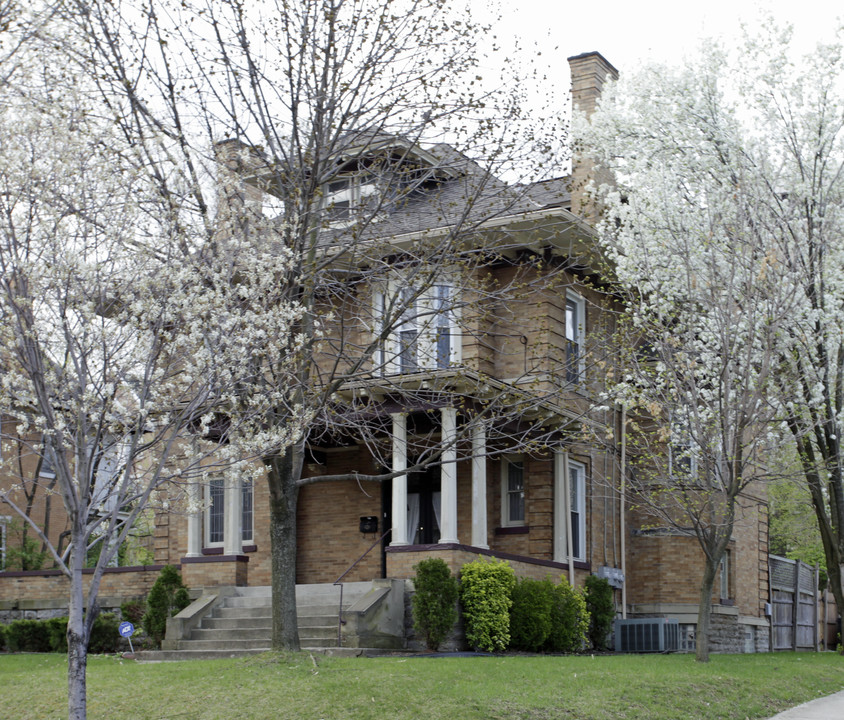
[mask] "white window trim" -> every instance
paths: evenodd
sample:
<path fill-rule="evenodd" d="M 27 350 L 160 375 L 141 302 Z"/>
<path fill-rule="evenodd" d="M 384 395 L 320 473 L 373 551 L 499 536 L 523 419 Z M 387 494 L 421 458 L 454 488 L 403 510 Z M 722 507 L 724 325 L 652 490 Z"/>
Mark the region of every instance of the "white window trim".
<path fill-rule="evenodd" d="M 730 571 L 730 550 L 727 548 L 719 564 L 719 580 L 720 584 L 719 591 L 719 598 L 722 600 L 727 600 L 731 598 L 730 591 L 729 573 Z"/>
<path fill-rule="evenodd" d="M 203 548 L 209 548 L 224 547 L 225 529 L 225 517 L 226 491 L 224 478 L 213 478 L 204 485 L 204 494 L 205 510 L 203 514 Z M 210 537 L 211 529 L 210 516 L 212 503 L 211 498 L 211 482 L 222 482 L 222 496 L 223 540 L 211 542 Z M 248 491 L 251 496 L 251 524 L 249 536 L 245 534 L 246 526 L 242 523 L 242 544 L 253 544 L 255 531 L 254 512 L 254 482 L 243 482 L 241 486 L 244 495 Z M 246 504 L 242 504 L 242 514 Z"/>
<path fill-rule="evenodd" d="M 575 507 L 570 507 L 570 514 L 576 512 L 579 518 L 578 529 L 578 536 L 574 544 L 580 549 L 580 553 L 574 556 L 575 560 L 586 561 L 586 504 L 585 500 L 586 492 L 586 469 L 585 465 L 576 461 L 569 459 L 570 487 L 573 480 L 576 481 L 577 490 L 576 497 L 577 502 Z"/>
<path fill-rule="evenodd" d="M 697 445 L 692 437 L 687 423 L 672 419 L 670 428 L 671 436 L 668 445 L 668 476 L 673 479 L 679 476 L 679 461 L 688 459 L 688 471 L 683 469 L 682 476 L 690 482 L 695 482 L 699 477 L 699 453 Z M 679 458 L 674 457 L 679 454 Z"/>
<path fill-rule="evenodd" d="M 12 518 L 8 516 L 0 516 L 0 571 L 4 571 L 6 568 L 6 554 L 8 538 L 8 526 L 11 522 Z"/>
<path fill-rule="evenodd" d="M 360 206 L 362 199 L 377 194 L 378 190 L 374 176 L 371 182 L 361 182 L 361 174 L 351 174 L 347 175 L 339 175 L 325 184 L 326 191 L 323 197 L 323 206 L 330 214 L 336 203 L 349 202 L 348 218 L 329 220 L 328 226 L 338 228 L 347 227 L 360 218 Z M 342 182 L 347 181 L 347 187 L 328 193 L 327 188 L 332 183 Z"/>
<path fill-rule="evenodd" d="M 421 372 L 443 369 L 439 367 L 438 330 L 447 326 L 449 333 L 449 354 L 447 368 L 458 367 L 462 361 L 462 336 L 459 323 L 459 309 L 455 307 L 455 283 L 446 280 L 432 284 L 426 291 L 419 293 L 408 313 L 398 312 L 393 328 L 374 354 L 374 365 L 379 374 L 388 375 L 401 374 L 401 333 L 403 329 L 416 331 L 415 370 L 407 372 Z M 376 288 L 373 293 L 374 334 L 380 334 L 386 308 L 392 303 L 397 311 L 402 309 L 401 293 L 409 286 L 400 280 L 391 280 L 385 288 Z M 448 305 L 444 311 L 437 307 L 440 301 L 440 291 L 443 287 L 448 288 Z M 447 324 L 440 323 L 443 318 L 447 318 Z"/>
<path fill-rule="evenodd" d="M 579 518 L 577 538 L 572 537 L 573 544 L 581 551 L 571 559 L 575 561 L 586 561 L 586 466 L 568 457 L 565 451 L 556 451 L 554 465 L 554 532 L 553 561 L 563 563 L 569 561 L 568 548 L 568 536 L 572 512 L 577 512 Z M 573 473 L 575 475 L 577 508 L 571 508 L 571 482 Z M 566 469 L 569 474 L 568 482 L 565 476 Z M 567 497 L 566 489 L 570 490 Z"/>
<path fill-rule="evenodd" d="M 523 455 L 507 455 L 502 457 L 500 467 L 501 509 L 501 527 L 525 527 L 527 523 L 526 480 L 526 463 Z M 523 518 L 516 520 L 511 519 L 509 513 L 509 497 L 510 493 L 509 484 L 509 471 L 510 463 L 521 463 L 522 467 L 522 491 L 525 498 L 524 507 L 524 514 Z"/>
<path fill-rule="evenodd" d="M 586 322 L 586 302 L 584 296 L 567 289 L 565 297 L 566 301 L 565 312 L 566 323 L 565 332 L 565 372 L 566 380 L 569 384 L 576 385 L 583 384 L 585 377 L 585 350 Z M 576 368 L 577 378 L 572 380 L 569 376 L 568 345 L 572 341 L 577 348 L 577 363 Z M 575 322 L 574 333 L 568 322 L 568 310 L 570 304 L 574 306 Z M 570 338 L 571 333 L 574 337 Z"/>

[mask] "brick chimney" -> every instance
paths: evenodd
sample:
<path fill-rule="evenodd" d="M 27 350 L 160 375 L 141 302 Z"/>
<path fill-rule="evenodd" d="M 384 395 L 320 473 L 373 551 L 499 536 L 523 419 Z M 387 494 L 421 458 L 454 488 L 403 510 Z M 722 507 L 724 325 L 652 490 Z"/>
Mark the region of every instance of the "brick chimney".
<path fill-rule="evenodd" d="M 572 82 L 571 91 L 573 111 L 583 113 L 589 116 L 594 112 L 606 81 L 618 79 L 618 70 L 599 53 L 594 51 L 568 58 Z M 584 193 L 584 188 L 591 179 L 597 184 L 612 182 L 612 176 L 606 171 L 595 172 L 592 161 L 583 157 L 575 147 L 572 162 L 572 170 L 570 182 L 571 202 L 572 213 L 583 217 L 592 224 L 596 222 L 599 211 L 591 197 Z"/>

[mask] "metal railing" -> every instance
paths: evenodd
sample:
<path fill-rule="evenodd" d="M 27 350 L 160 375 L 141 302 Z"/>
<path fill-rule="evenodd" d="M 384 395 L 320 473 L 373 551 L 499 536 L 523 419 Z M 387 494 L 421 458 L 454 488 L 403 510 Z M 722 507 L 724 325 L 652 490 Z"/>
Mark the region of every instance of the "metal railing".
<path fill-rule="evenodd" d="M 342 581 L 344 577 L 356 567 L 376 546 L 381 543 L 392 530 L 391 527 L 379 538 L 356 560 L 349 566 L 333 584 L 340 587 L 340 597 L 338 613 L 338 647 L 342 647 L 342 626 L 344 622 L 342 618 L 343 596 L 343 585 Z"/>

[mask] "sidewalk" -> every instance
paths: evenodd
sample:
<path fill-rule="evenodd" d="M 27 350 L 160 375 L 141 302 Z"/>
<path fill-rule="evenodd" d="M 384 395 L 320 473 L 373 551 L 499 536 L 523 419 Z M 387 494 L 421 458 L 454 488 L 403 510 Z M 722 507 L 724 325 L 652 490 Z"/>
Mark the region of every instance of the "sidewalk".
<path fill-rule="evenodd" d="M 770 720 L 841 720 L 844 716 L 844 690 L 837 693 L 805 703 L 796 707 L 773 716 Z"/>

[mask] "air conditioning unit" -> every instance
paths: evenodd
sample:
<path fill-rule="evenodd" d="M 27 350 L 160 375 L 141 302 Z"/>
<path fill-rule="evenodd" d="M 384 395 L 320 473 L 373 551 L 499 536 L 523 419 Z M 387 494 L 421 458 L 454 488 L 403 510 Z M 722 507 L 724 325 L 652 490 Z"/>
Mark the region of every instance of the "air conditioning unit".
<path fill-rule="evenodd" d="M 678 620 L 673 618 L 638 618 L 634 619 L 615 619 L 615 652 L 635 653 L 658 652 L 675 652 L 679 650 L 680 641 L 679 626 Z"/>

